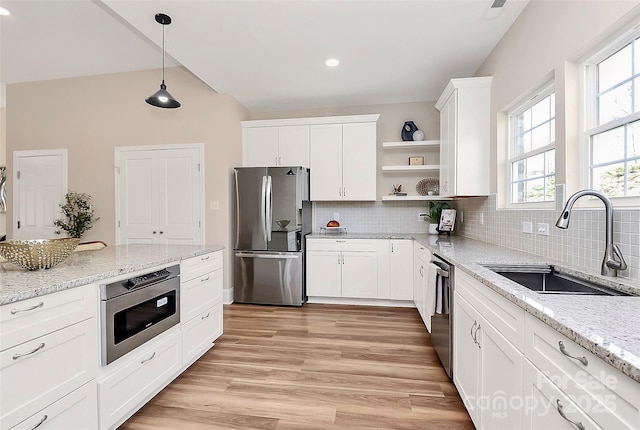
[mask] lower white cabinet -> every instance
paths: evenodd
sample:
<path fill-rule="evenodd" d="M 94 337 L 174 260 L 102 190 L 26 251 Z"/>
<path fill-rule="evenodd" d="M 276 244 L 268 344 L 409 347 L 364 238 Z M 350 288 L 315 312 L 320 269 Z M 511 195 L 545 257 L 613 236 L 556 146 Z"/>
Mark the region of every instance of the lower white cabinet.
<path fill-rule="evenodd" d="M 500 333 L 494 324 L 494 314 L 483 314 L 477 309 L 481 307 L 482 301 L 468 293 L 478 288 L 487 288 L 459 270 L 456 275 L 456 291 L 454 300 L 453 373 L 454 382 L 476 427 L 480 429 L 516 429 L 522 427 L 522 408 L 513 407 L 512 402 L 522 397 L 522 369 L 524 358 L 523 353 Z M 524 325 L 524 311 L 513 304 L 505 303 L 506 311 L 518 315 Z"/>
<path fill-rule="evenodd" d="M 417 309 L 428 331 L 431 332 L 431 315 L 427 308 L 427 294 L 429 286 L 427 283 L 427 277 L 428 265 L 431 260 L 431 253 L 423 246 L 416 242 L 414 244 L 414 257 L 413 270 L 414 274 L 413 287 L 413 299 Z M 435 288 L 435 286 L 431 286 L 431 288 Z"/>
<path fill-rule="evenodd" d="M 32 430 L 36 429 L 49 430 L 86 430 L 98 428 L 97 389 L 95 381 L 91 381 L 60 399 L 54 403 L 13 427 L 12 430 Z"/>
<path fill-rule="evenodd" d="M 212 346 L 214 341 L 222 334 L 223 328 L 223 304 L 220 302 L 193 318 L 188 322 L 182 325 L 183 347 L 183 356 L 184 368 L 191 364 Z"/>
<path fill-rule="evenodd" d="M 98 385 L 100 429 L 113 429 L 122 423 L 177 376 L 182 369 L 182 356 L 181 333 L 178 328 L 174 327 L 158 337 L 151 345 L 146 344 L 123 357 L 116 362 L 117 367 L 113 369 L 103 378 L 99 378 Z"/>
<path fill-rule="evenodd" d="M 393 300 L 413 300 L 413 240 L 389 239 L 390 253 L 389 261 L 390 269 L 389 271 L 390 275 L 389 280 L 390 284 L 389 293 L 389 298 Z"/>

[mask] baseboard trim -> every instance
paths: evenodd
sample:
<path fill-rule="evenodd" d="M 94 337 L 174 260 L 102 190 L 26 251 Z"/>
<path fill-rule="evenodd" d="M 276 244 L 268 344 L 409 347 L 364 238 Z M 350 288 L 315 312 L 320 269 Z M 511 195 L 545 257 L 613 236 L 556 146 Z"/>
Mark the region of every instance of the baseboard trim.
<path fill-rule="evenodd" d="M 342 298 L 324 297 L 308 297 L 307 303 L 328 304 L 360 305 L 367 306 L 397 307 L 411 307 L 415 308 L 415 304 L 413 301 L 401 300 L 375 299 Z"/>
<path fill-rule="evenodd" d="M 232 288 L 226 289 L 223 290 L 223 303 L 226 304 L 233 304 L 234 294 L 233 286 Z"/>

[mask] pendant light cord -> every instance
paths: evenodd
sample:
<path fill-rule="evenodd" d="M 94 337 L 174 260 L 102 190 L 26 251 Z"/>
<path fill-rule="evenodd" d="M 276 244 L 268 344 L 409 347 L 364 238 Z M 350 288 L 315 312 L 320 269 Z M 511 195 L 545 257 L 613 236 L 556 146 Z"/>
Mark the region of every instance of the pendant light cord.
<path fill-rule="evenodd" d="M 162 80 L 164 84 L 165 76 L 165 26 L 163 23 L 162 27 L 163 31 L 162 43 L 163 55 L 163 66 L 162 64 L 163 71 L 163 75 Z"/>

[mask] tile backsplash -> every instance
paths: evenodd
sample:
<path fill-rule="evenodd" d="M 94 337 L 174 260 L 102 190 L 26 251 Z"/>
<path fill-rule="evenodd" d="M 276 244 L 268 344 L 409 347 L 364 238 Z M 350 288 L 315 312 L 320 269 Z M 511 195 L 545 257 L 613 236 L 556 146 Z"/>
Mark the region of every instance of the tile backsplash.
<path fill-rule="evenodd" d="M 538 255 L 568 265 L 593 271 L 599 271 L 604 253 L 605 241 L 605 209 L 573 209 L 570 227 L 565 230 L 554 227 L 561 210 L 497 210 L 495 194 L 491 196 L 457 200 L 451 203 L 458 211 L 455 234 L 490 243 Z M 428 221 L 419 219 L 418 213 L 427 212 L 427 204 L 423 202 L 378 202 L 315 202 L 315 231 L 319 231 L 337 212 L 341 224 L 350 233 L 384 232 L 389 233 L 427 233 Z M 628 265 L 628 270 L 619 272 L 619 276 L 633 280 L 640 280 L 640 209 L 614 209 L 614 243 L 618 245 Z M 546 223 L 549 227 L 549 236 L 537 234 L 537 223 Z M 523 222 L 531 222 L 533 227 L 533 234 L 523 233 Z M 464 214 L 460 223 L 460 212 Z"/>

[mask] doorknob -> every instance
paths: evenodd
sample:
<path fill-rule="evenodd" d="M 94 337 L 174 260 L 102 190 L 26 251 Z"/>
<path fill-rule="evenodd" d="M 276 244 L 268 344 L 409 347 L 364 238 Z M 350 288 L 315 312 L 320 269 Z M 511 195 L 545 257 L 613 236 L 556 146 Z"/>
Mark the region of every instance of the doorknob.
<path fill-rule="evenodd" d="M 152 234 L 156 234 L 156 231 L 152 231 Z"/>
<path fill-rule="evenodd" d="M 162 234 L 165 232 L 161 231 L 158 233 Z"/>

